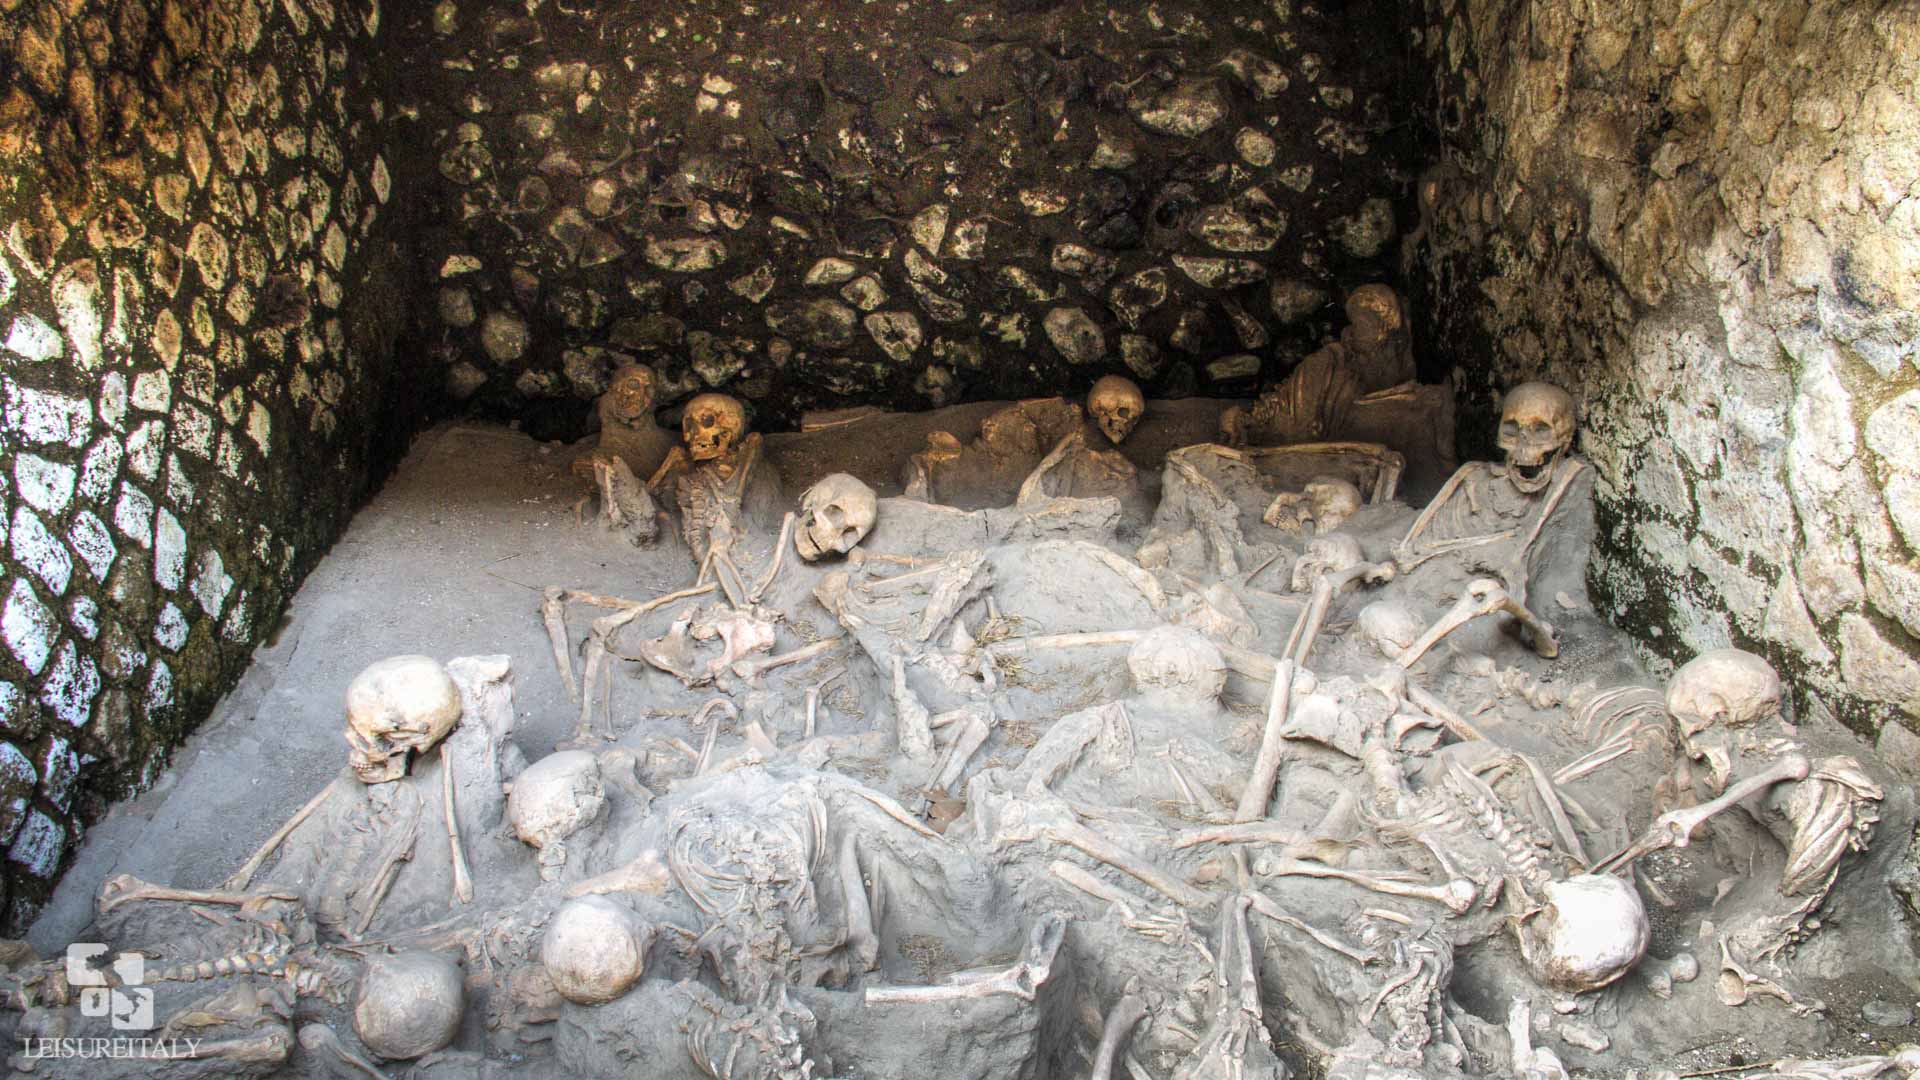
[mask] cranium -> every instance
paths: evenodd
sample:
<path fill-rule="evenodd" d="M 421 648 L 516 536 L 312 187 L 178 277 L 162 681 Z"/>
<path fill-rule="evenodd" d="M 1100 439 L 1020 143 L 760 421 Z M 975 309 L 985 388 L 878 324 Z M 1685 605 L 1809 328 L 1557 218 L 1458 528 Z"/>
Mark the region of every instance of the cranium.
<path fill-rule="evenodd" d="M 366 667 L 348 686 L 345 701 L 347 717 L 346 738 L 350 745 L 348 762 L 363 783 L 372 784 L 398 779 L 406 773 L 412 756 L 430 748 L 451 731 L 461 717 L 461 698 L 456 684 L 438 662 L 426 656 L 410 655 L 386 658 Z"/>
<path fill-rule="evenodd" d="M 1225 687 L 1226 664 L 1218 648 L 1196 631 L 1182 627 L 1164 626 L 1149 632 L 1133 645 L 1127 657 L 1127 664 L 1136 686 L 1143 694 L 1173 705 L 1204 705 L 1216 701 Z"/>
<path fill-rule="evenodd" d="M 1572 397 L 1557 386 L 1542 382 L 1529 382 L 1513 388 L 1504 398 L 1497 444 L 1505 455 L 1507 479 L 1523 494 L 1538 494 L 1550 483 L 1554 467 L 1571 446 L 1575 431 L 1575 413 Z"/>
<path fill-rule="evenodd" d="M 655 372 L 647 365 L 635 363 L 622 364 L 614 373 L 606 395 L 614 416 L 629 422 L 637 421 L 650 411 L 655 399 L 657 380 Z"/>
<path fill-rule="evenodd" d="M 458 1033 L 465 1010 L 465 982 L 460 966 L 439 953 L 416 950 L 371 959 L 359 985 L 352 1016 L 353 1030 L 367 1050 L 384 1059 L 401 1060 L 417 1058 L 448 1046 Z"/>
<path fill-rule="evenodd" d="M 1113 444 L 1118 445 L 1128 437 L 1143 417 L 1146 403 L 1140 388 L 1132 381 L 1122 376 L 1108 375 L 1095 382 L 1087 400 L 1088 411 L 1095 419 L 1100 429 Z"/>
<path fill-rule="evenodd" d="M 1357 616 L 1357 626 L 1362 638 L 1389 659 L 1397 657 L 1417 640 L 1424 629 L 1415 616 L 1399 603 L 1389 600 L 1378 600 L 1364 606 Z"/>
<path fill-rule="evenodd" d="M 1665 704 L 1691 757 L 1705 760 L 1715 789 L 1723 787 L 1731 775 L 1730 729 L 1770 718 L 1779 712 L 1783 695 L 1780 679 L 1767 660 L 1749 652 L 1730 648 L 1704 652 L 1677 670 L 1669 683 Z"/>
<path fill-rule="evenodd" d="M 1352 343 L 1364 347 L 1376 346 L 1403 328 L 1404 321 L 1400 299 L 1391 287 L 1383 284 L 1371 284 L 1359 287 L 1347 296 L 1345 307 L 1350 326 L 1347 336 Z"/>
<path fill-rule="evenodd" d="M 539 849 L 540 872 L 544 881 L 556 879 L 566 860 L 565 839 L 600 817 L 607 802 L 596 757 L 588 752 L 573 750 L 551 754 L 534 763 L 516 777 L 507 804 L 507 815 L 517 837 Z"/>
<path fill-rule="evenodd" d="M 1520 921 L 1518 932 L 1521 952 L 1533 977 L 1546 988 L 1572 993 L 1587 992 L 1606 986 L 1631 969 L 1645 955 L 1651 939 L 1651 925 L 1637 890 L 1627 880 L 1611 875 L 1583 874 L 1545 884 L 1543 905 Z"/>
<path fill-rule="evenodd" d="M 567 901 L 553 916 L 541 944 L 541 960 L 554 987 L 567 1001 L 594 1006 L 617 999 L 642 978 L 652 931 L 631 909 L 602 895 L 590 895 Z"/>
<path fill-rule="evenodd" d="M 1315 537 L 1308 543 L 1304 553 L 1296 560 L 1290 584 L 1294 591 L 1308 591 L 1322 574 L 1350 569 L 1364 560 L 1358 541 L 1344 532 Z"/>
<path fill-rule="evenodd" d="M 1364 505 L 1359 488 L 1338 477 L 1320 476 L 1309 480 L 1301 493 L 1283 492 L 1277 495 L 1263 516 L 1267 524 L 1291 532 L 1305 532 L 1310 526 L 1314 533 L 1323 535 L 1336 530 Z"/>
<path fill-rule="evenodd" d="M 801 498 L 802 519 L 794 537 L 795 550 L 806 561 L 814 561 L 829 553 L 846 554 L 865 537 L 877 520 L 877 498 L 874 490 L 857 478 L 845 473 L 835 473 L 824 478 L 805 491 Z"/>
<path fill-rule="evenodd" d="M 689 453 L 695 461 L 709 461 L 726 456 L 746 434 L 746 418 L 744 406 L 737 400 L 727 395 L 707 393 L 694 397 L 685 407 L 682 418 L 682 434 Z"/>

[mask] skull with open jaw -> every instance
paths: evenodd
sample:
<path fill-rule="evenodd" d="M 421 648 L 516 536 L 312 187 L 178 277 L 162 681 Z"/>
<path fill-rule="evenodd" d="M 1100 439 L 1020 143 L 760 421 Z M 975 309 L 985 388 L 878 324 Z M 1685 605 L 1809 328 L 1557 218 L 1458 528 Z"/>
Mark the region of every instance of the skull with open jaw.
<path fill-rule="evenodd" d="M 1572 397 L 1560 388 L 1544 382 L 1529 382 L 1513 388 L 1504 398 L 1497 444 L 1505 456 L 1507 480 L 1521 493 L 1534 496 L 1547 488 L 1558 464 L 1570 450 L 1575 432 L 1575 413 Z"/>

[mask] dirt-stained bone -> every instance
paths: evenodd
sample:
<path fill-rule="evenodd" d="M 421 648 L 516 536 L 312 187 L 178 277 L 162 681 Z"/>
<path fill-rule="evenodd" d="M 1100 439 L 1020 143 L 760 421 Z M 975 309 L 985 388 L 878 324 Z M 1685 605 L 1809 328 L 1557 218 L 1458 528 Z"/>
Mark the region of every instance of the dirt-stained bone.
<path fill-rule="evenodd" d="M 375 1055 L 390 1060 L 409 1060 L 449 1046 L 459 1028 L 466 1004 L 465 981 L 459 965 L 439 954 L 416 950 L 371 959 L 353 1006 L 353 1030 L 364 1046 Z"/>
<path fill-rule="evenodd" d="M 457 687 L 438 662 L 423 656 L 399 656 L 376 662 L 357 675 L 346 692 L 347 738 L 350 745 L 349 763 L 363 783 L 389 782 L 404 774 L 412 757 L 434 746 L 460 719 L 460 699 Z"/>
<path fill-rule="evenodd" d="M 611 1001 L 621 996 L 644 975 L 647 950 L 654 932 L 628 907 L 603 895 L 589 895 L 570 900 L 556 911 L 541 942 L 540 957 L 554 988 L 568 1001 L 589 1005 Z"/>
<path fill-rule="evenodd" d="M 1108 440 L 1115 445 L 1125 442 L 1146 412 L 1146 401 L 1138 386 L 1132 380 L 1116 375 L 1107 375 L 1096 381 L 1090 391 L 1086 406 L 1087 410 Z"/>

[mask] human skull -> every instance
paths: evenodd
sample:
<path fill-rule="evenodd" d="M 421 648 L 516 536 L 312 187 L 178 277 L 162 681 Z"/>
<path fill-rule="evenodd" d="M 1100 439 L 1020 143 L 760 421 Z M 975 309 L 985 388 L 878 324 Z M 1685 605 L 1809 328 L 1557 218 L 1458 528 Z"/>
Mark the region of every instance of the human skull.
<path fill-rule="evenodd" d="M 541 944 L 541 960 L 554 987 L 565 1000 L 584 1005 L 595 1005 L 613 1001 L 627 992 L 644 974 L 646 953 L 653 931 L 629 908 L 602 895 L 590 895 L 566 901 L 553 916 Z"/>
<path fill-rule="evenodd" d="M 794 536 L 795 549 L 802 559 L 812 563 L 828 553 L 846 554 L 866 536 L 877 520 L 877 497 L 873 489 L 857 478 L 845 473 L 835 473 L 824 478 L 805 491 L 801 497 L 801 523 Z"/>
<path fill-rule="evenodd" d="M 1559 387 L 1543 382 L 1528 382 L 1513 388 L 1504 398 L 1497 444 L 1505 455 L 1507 480 L 1520 492 L 1531 495 L 1543 491 L 1550 482 L 1554 467 L 1571 446 L 1575 431 L 1575 412 L 1572 397 Z"/>
<path fill-rule="evenodd" d="M 645 364 L 631 363 L 620 366 L 615 372 L 607 394 L 612 413 L 620 419 L 631 423 L 639 420 L 651 410 L 655 399 L 657 378 L 653 370 Z"/>
<path fill-rule="evenodd" d="M 445 737 L 460 719 L 462 709 L 459 689 L 440 663 L 427 656 L 407 655 L 380 660 L 363 669 L 349 684 L 345 698 L 350 765 L 362 783 L 373 784 L 397 779 L 406 773 L 412 756 L 428 749 Z"/>
<path fill-rule="evenodd" d="M 1547 988 L 1570 993 L 1588 992 L 1606 986 L 1627 972 L 1644 957 L 1651 940 L 1650 921 L 1636 888 L 1624 879 L 1611 875 L 1584 874 L 1548 883 L 1543 890 L 1544 905 L 1522 919 L 1518 931 L 1521 953 L 1534 979 Z"/>
<path fill-rule="evenodd" d="M 722 394 L 706 393 L 694 397 L 684 408 L 682 418 L 682 434 L 690 456 L 697 461 L 709 461 L 726 456 L 746 434 L 746 418 L 744 406 L 736 399 Z"/>
<path fill-rule="evenodd" d="M 460 966 L 441 954 L 416 950 L 371 959 L 358 987 L 351 1026 L 363 1045 L 376 1056 L 390 1060 L 410 1060 L 447 1047 L 458 1033 L 465 1010 L 465 981 Z"/>
<path fill-rule="evenodd" d="M 1277 495 L 1263 516 L 1267 524 L 1291 532 L 1304 532 L 1310 527 L 1315 534 L 1328 534 L 1343 525 L 1364 503 L 1359 489 L 1349 482 L 1336 477 L 1320 476 L 1308 481 L 1301 493 L 1283 492 Z"/>
<path fill-rule="evenodd" d="M 1088 411 L 1095 419 L 1100 429 L 1113 444 L 1118 445 L 1128 437 L 1143 417 L 1146 403 L 1140 388 L 1132 380 L 1116 375 L 1108 375 L 1095 382 L 1087 400 Z"/>
<path fill-rule="evenodd" d="M 1781 681 L 1773 668 L 1765 659 L 1743 650 L 1728 648 L 1703 652 L 1677 670 L 1667 687 L 1666 704 L 1690 757 L 1706 761 L 1714 789 L 1722 789 L 1731 775 L 1731 729 L 1746 726 L 1778 714 L 1784 697 Z"/>
<path fill-rule="evenodd" d="M 1353 568 L 1364 560 L 1359 541 L 1343 532 L 1316 537 L 1308 543 L 1303 554 L 1296 560 L 1290 584 L 1293 591 L 1301 592 L 1310 590 L 1319 577 L 1327 573 L 1336 573 Z"/>
<path fill-rule="evenodd" d="M 1401 301 L 1392 288 L 1383 284 L 1370 284 L 1358 287 L 1346 298 L 1345 309 L 1350 325 L 1349 336 L 1354 344 L 1369 347 L 1376 346 L 1402 329 L 1404 322 Z"/>
<path fill-rule="evenodd" d="M 1377 600 L 1363 607 L 1357 616 L 1357 626 L 1362 638 L 1387 658 L 1396 658 L 1419 638 L 1422 628 L 1416 617 L 1402 605 L 1392 600 Z"/>
<path fill-rule="evenodd" d="M 1127 664 L 1136 686 L 1143 694 L 1160 699 L 1168 704 L 1203 705 L 1217 701 L 1225 686 L 1226 664 L 1218 648 L 1198 632 L 1184 627 L 1162 626 L 1146 633 L 1129 651 Z"/>
<path fill-rule="evenodd" d="M 572 750 L 547 755 L 516 776 L 507 803 L 507 816 L 518 838 L 539 850 L 539 869 L 543 880 L 555 880 L 566 862 L 565 839 L 600 817 L 607 803 L 597 758 L 586 751 Z"/>

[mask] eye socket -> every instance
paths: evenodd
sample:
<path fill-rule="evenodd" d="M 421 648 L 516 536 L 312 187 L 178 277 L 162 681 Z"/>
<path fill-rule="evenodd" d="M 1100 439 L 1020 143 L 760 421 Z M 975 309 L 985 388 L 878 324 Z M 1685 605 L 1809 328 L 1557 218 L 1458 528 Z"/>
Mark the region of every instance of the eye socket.
<path fill-rule="evenodd" d="M 1518 424 L 1512 421 L 1507 421 L 1502 423 L 1500 430 L 1501 437 L 1509 439 L 1516 438 L 1520 433 Z"/>

